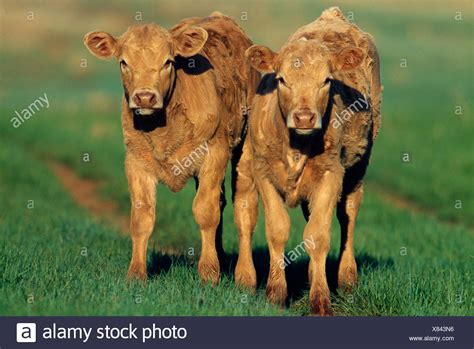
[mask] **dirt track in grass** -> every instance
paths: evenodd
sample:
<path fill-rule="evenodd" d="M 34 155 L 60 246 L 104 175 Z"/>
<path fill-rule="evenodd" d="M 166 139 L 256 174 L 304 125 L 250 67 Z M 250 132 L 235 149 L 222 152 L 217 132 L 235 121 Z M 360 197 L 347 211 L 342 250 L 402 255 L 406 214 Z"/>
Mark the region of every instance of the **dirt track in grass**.
<path fill-rule="evenodd" d="M 100 194 L 100 189 L 101 185 L 99 181 L 81 178 L 71 167 L 57 162 L 50 162 L 50 167 L 65 189 L 79 206 L 84 208 L 95 218 L 100 221 L 103 221 L 117 229 L 124 234 L 129 234 L 129 218 L 120 212 L 117 203 L 111 200 L 104 199 Z"/>
<path fill-rule="evenodd" d="M 78 206 L 87 210 L 93 218 L 110 226 L 126 235 L 130 235 L 130 220 L 128 215 L 120 211 L 118 203 L 112 200 L 104 198 L 100 193 L 101 185 L 100 181 L 80 177 L 73 168 L 58 162 L 49 162 L 49 166 L 64 188 L 74 200 Z M 183 251 L 170 248 L 164 248 L 161 246 L 154 246 L 154 249 L 168 255 L 180 256 Z"/>
<path fill-rule="evenodd" d="M 403 210 L 408 211 L 414 214 L 418 214 L 431 217 L 442 223 L 454 226 L 461 224 L 455 220 L 444 219 L 437 214 L 436 210 L 421 206 L 415 202 L 404 196 L 396 193 L 377 183 L 373 182 L 370 182 L 366 184 L 364 188 L 370 188 L 369 190 L 373 191 L 381 200 L 395 207 Z M 470 226 L 467 226 L 468 229 L 474 229 Z"/>

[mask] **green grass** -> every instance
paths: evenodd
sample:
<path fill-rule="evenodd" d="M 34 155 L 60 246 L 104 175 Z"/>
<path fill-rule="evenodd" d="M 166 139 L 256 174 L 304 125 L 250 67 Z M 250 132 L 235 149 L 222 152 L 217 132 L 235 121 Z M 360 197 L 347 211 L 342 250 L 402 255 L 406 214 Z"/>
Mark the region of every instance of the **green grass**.
<path fill-rule="evenodd" d="M 181 192 L 173 195 L 161 185 L 158 189 L 157 222 L 149 250 L 150 281 L 145 285 L 125 283 L 125 276 L 131 252 L 130 240 L 108 226 L 95 221 L 71 199 L 48 168 L 47 162 L 53 160 L 67 164 L 81 176 L 101 181 L 101 195 L 118 203 L 120 211 L 128 215 L 129 201 L 123 166 L 124 151 L 120 125 L 120 82 L 116 65 L 95 60 L 82 47 L 82 34 L 94 29 L 106 29 L 118 35 L 132 21 L 136 8 L 123 1 L 116 9 L 116 21 L 108 22 L 107 2 L 97 2 L 90 8 L 75 2 L 76 12 L 49 4 L 40 5 L 38 22 L 25 24 L 23 31 L 30 31 L 28 48 L 19 48 L 6 36 L 0 55 L 1 99 L 9 103 L 0 105 L 0 315 L 304 315 L 308 313 L 307 257 L 302 257 L 287 269 L 290 292 L 289 306 L 283 310 L 268 305 L 264 296 L 264 282 L 268 260 L 261 214 L 254 240 L 254 255 L 261 284 L 256 296 L 248 295 L 233 286 L 232 267 L 236 259 L 237 241 L 229 189 L 224 221 L 224 246 L 229 258 L 224 268 L 219 286 L 213 288 L 200 283 L 196 269 L 200 243 L 198 230 L 191 213 L 194 186 L 192 182 Z M 474 201 L 472 146 L 472 42 L 472 15 L 465 4 L 445 9 L 402 8 L 395 10 L 386 4 L 366 6 L 343 2 L 342 10 L 354 12 L 357 25 L 375 35 L 381 56 L 384 87 L 383 122 L 368 175 L 367 192 L 357 223 L 355 245 L 359 268 L 359 286 L 352 295 L 333 294 L 333 305 L 337 315 L 473 315 L 473 284 L 472 277 Z M 241 11 L 248 11 L 249 21 L 240 23 L 255 42 L 266 44 L 276 49 L 297 27 L 314 19 L 326 5 L 314 5 L 312 1 L 281 2 L 279 7 L 264 1 L 235 3 L 219 2 L 214 6 L 173 6 L 169 3 L 147 12 L 148 20 L 171 25 L 181 17 L 207 14 L 216 8 L 239 19 Z M 15 111 L 23 108 L 47 91 L 51 106 L 39 112 L 17 130 L 9 122 Z M 291 210 L 292 228 L 288 251 L 301 242 L 304 221 L 299 210 Z M 429 214 L 402 210 L 379 194 L 380 190 L 400 196 Z M 338 226 L 335 222 L 328 271 L 329 284 L 334 285 L 334 269 L 339 243 Z M 171 257 L 153 251 L 171 250 L 184 255 L 193 247 L 196 256 Z M 27 5 L 8 2 L 9 21 Z M 452 20 L 454 8 L 464 10 L 463 23 Z M 42 39 L 50 32 L 59 33 L 56 44 Z M 90 152 L 92 161 L 88 164 L 81 161 L 82 152 Z M 410 152 L 412 161 L 406 164 L 401 161 L 402 152 Z M 93 22 L 79 20 L 76 14 L 95 16 Z M 463 116 L 454 115 L 455 105 L 463 106 Z M 88 68 L 79 68 L 81 58 L 88 58 Z M 408 68 L 399 68 L 402 57 L 408 60 Z M 34 209 L 27 209 L 28 200 L 34 200 Z M 462 209 L 455 209 L 456 200 L 462 200 Z M 65 22 L 73 24 L 68 31 L 63 31 Z M 144 12 L 151 4 L 142 2 Z M 59 12 L 62 21 L 53 21 Z M 261 19 L 268 23 L 262 28 Z"/>

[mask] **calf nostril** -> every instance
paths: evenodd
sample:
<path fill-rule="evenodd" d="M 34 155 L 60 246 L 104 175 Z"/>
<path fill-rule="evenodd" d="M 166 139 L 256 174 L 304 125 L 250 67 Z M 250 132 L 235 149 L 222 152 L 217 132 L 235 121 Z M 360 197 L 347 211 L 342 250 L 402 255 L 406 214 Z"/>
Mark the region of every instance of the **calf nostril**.
<path fill-rule="evenodd" d="M 295 120 L 295 126 L 298 127 L 300 126 L 302 122 L 301 115 L 298 113 L 296 113 L 294 118 Z"/>
<path fill-rule="evenodd" d="M 310 112 L 306 110 L 302 110 L 304 111 L 299 111 L 294 113 L 294 118 L 295 126 L 297 127 L 308 128 L 312 127 L 315 123 L 316 117 L 316 113 Z"/>
<path fill-rule="evenodd" d="M 156 94 L 152 93 L 151 92 L 150 103 L 151 105 L 155 105 L 156 101 Z"/>
<path fill-rule="evenodd" d="M 143 92 L 138 92 L 134 95 L 133 99 L 137 106 L 143 108 L 150 108 L 154 106 L 156 104 L 157 100 L 157 96 L 155 93 L 146 91 L 141 91 Z"/>
<path fill-rule="evenodd" d="M 140 105 L 141 101 L 141 99 L 139 95 L 140 94 L 135 94 L 133 98 L 135 103 L 138 105 Z"/>

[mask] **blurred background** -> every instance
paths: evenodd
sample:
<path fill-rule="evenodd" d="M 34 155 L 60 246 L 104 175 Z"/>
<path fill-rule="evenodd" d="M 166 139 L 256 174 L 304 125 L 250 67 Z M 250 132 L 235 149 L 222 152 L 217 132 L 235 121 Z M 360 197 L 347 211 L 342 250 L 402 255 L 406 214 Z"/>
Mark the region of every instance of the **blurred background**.
<path fill-rule="evenodd" d="M 362 207 L 356 234 L 356 253 L 360 267 L 361 285 L 352 303 L 344 296 L 336 296 L 334 303 L 338 314 L 356 315 L 465 314 L 472 310 L 472 281 L 469 265 L 473 257 L 474 198 L 473 123 L 473 1 L 463 1 L 269 1 L 209 1 L 105 1 L 52 0 L 26 1 L 0 0 L 0 226 L 2 246 L 0 265 L 3 269 L 0 308 L 4 313 L 121 314 L 156 314 L 158 299 L 147 295 L 162 293 L 161 314 L 280 314 L 280 310 L 269 309 L 260 293 L 249 304 L 235 303 L 231 312 L 224 301 L 230 291 L 237 299 L 241 293 L 232 286 L 232 268 L 235 261 L 236 238 L 229 190 L 224 225 L 225 250 L 229 252 L 228 274 L 220 290 L 206 288 L 199 307 L 194 302 L 198 288 L 186 291 L 180 288 L 190 278 L 195 278 L 194 258 L 199 254 L 199 234 L 191 213 L 194 183 L 175 196 L 162 186 L 158 190 L 157 226 L 151 243 L 150 274 L 160 276 L 144 292 L 117 287 L 125 273 L 130 253 L 129 241 L 121 232 L 126 232 L 129 199 L 123 167 L 124 151 L 120 122 L 121 81 L 117 61 L 102 62 L 89 54 L 81 41 L 85 33 L 100 29 L 119 37 L 131 25 L 154 22 L 168 29 L 186 17 L 205 16 L 216 10 L 233 17 L 253 41 L 277 50 L 297 28 L 316 19 L 325 8 L 337 5 L 351 21 L 374 36 L 380 54 L 383 86 L 382 128 L 376 141 L 367 177 L 366 198 Z M 302 314 L 306 312 L 305 256 L 289 268 L 290 305 L 283 313 Z M 254 241 L 260 280 L 264 282 L 267 257 L 261 216 Z M 13 127 L 12 119 L 45 93 L 50 106 L 40 108 L 18 128 Z M 293 210 L 290 249 L 301 242 L 304 219 L 298 210 Z M 174 293 L 161 288 L 163 284 L 184 292 L 181 307 L 172 306 Z M 330 266 L 337 260 L 338 227 L 335 223 Z M 123 296 L 133 298 L 138 291 L 145 300 L 139 306 Z M 176 275 L 157 271 L 178 263 Z M 89 253 L 85 262 L 81 252 L 85 248 Z M 395 294 L 391 300 L 384 299 L 384 294 Z"/>

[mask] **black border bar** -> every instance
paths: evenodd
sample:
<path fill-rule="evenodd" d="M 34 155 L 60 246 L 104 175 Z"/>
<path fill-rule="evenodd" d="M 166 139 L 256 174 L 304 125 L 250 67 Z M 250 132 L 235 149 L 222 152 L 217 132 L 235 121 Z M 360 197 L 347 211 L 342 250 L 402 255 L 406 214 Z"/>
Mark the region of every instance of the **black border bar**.
<path fill-rule="evenodd" d="M 0 349 L 23 348 L 73 349 L 78 348 L 174 348 L 204 348 L 208 349 L 219 348 L 239 349 L 256 348 L 288 349 L 306 345 L 306 348 L 322 348 L 326 349 L 339 348 L 389 349 L 432 348 L 440 349 L 455 348 L 473 348 L 473 342 L 474 317 L 290 317 L 0 317 Z M 36 343 L 17 343 L 17 323 L 36 323 Z M 138 339 L 97 339 L 98 332 L 106 335 L 106 327 L 119 329 L 131 327 L 136 329 L 134 333 Z M 71 337 L 76 333 L 77 338 L 61 339 L 43 339 L 44 334 L 50 334 L 53 324 L 56 328 L 55 336 L 61 336 L 61 328 L 69 329 Z M 80 328 L 89 329 L 90 333 L 88 341 L 84 343 L 85 335 L 79 338 Z M 147 339 L 143 343 L 143 334 L 150 335 L 153 330 L 155 336 Z M 109 335 L 118 335 L 119 330 L 110 330 Z M 408 337 L 419 337 L 416 342 Z M 127 337 L 129 331 L 125 330 L 123 334 Z M 440 341 L 436 342 L 436 337 L 440 337 Z"/>

